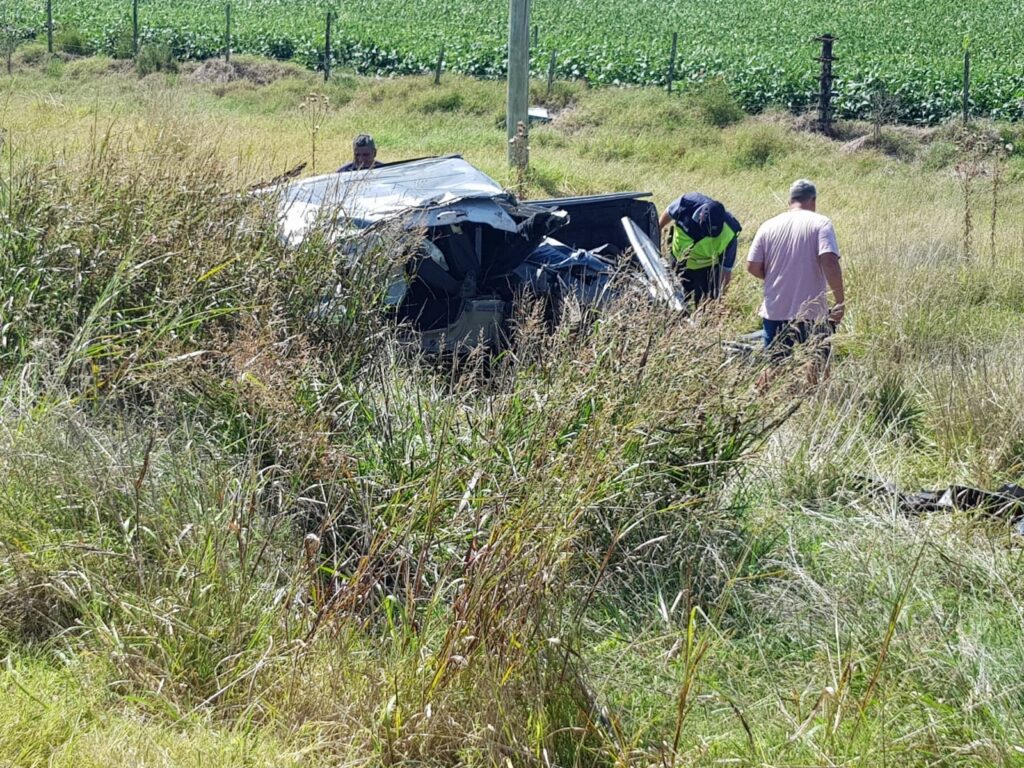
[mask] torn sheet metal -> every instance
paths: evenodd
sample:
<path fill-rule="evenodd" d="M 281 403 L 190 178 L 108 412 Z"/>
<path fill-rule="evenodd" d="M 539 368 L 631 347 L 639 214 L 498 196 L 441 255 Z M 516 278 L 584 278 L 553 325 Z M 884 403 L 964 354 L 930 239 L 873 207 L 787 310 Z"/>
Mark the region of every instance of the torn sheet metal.
<path fill-rule="evenodd" d="M 661 258 L 659 249 L 630 217 L 622 217 L 621 222 L 628 236 L 635 254 L 650 282 L 648 287 L 652 297 L 665 302 L 675 311 L 683 311 L 685 307 L 685 297 L 683 292 L 673 279 Z"/>
<path fill-rule="evenodd" d="M 297 246 L 315 224 L 331 222 L 343 223 L 347 229 L 364 229 L 385 220 L 402 215 L 410 215 L 409 225 L 415 227 L 454 224 L 467 221 L 484 224 L 505 231 L 516 232 L 516 223 L 500 203 L 514 204 L 512 198 L 499 184 L 457 155 L 412 161 L 361 171 L 329 174 L 302 180 L 283 188 L 279 213 L 281 238 L 290 246 Z"/>

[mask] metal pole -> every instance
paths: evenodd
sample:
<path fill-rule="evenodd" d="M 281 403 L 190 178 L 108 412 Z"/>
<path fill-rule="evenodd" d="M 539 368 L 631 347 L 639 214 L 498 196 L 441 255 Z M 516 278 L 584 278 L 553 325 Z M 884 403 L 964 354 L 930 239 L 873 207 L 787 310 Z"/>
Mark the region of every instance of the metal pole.
<path fill-rule="evenodd" d="M 53 23 L 52 0 L 47 0 L 46 4 L 47 20 L 47 46 L 49 55 L 53 53 Z"/>
<path fill-rule="evenodd" d="M 673 33 L 670 57 L 668 75 L 668 82 L 667 86 L 668 94 L 672 92 L 675 71 L 678 43 L 678 32 Z"/>
<path fill-rule="evenodd" d="M 325 82 L 329 81 L 331 68 L 331 38 L 333 13 L 330 10 L 327 12 L 325 38 L 324 73 L 324 78 Z"/>
<path fill-rule="evenodd" d="M 970 103 L 969 105 L 970 87 L 970 53 L 967 49 L 964 53 L 963 78 L 962 109 L 962 116 L 963 124 L 967 125 L 969 119 Z"/>
<path fill-rule="evenodd" d="M 139 48 L 139 36 L 138 13 L 138 0 L 132 0 L 132 29 L 133 31 L 132 46 L 133 55 L 137 56 Z"/>
<path fill-rule="evenodd" d="M 507 77 L 507 114 L 508 162 L 512 165 L 524 169 L 528 163 L 525 132 L 519 131 L 518 126 L 528 126 L 529 77 L 529 34 L 530 0 L 509 0 L 508 72 Z"/>
<path fill-rule="evenodd" d="M 231 4 L 229 1 L 225 7 L 226 22 L 225 41 L 225 62 L 229 63 L 231 54 Z"/>
<path fill-rule="evenodd" d="M 551 52 L 548 68 L 547 79 L 547 93 L 549 96 L 552 92 L 557 60 L 557 51 L 553 49 Z"/>

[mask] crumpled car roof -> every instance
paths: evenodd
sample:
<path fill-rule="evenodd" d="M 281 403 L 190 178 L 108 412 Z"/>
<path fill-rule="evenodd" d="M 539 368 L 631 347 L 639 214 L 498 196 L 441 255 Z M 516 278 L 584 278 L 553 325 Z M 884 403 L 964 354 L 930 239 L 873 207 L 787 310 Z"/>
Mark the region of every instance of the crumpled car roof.
<path fill-rule="evenodd" d="M 399 215 L 409 217 L 408 226 L 431 226 L 469 221 L 486 224 L 504 231 L 516 232 L 516 223 L 501 204 L 515 204 L 514 198 L 497 183 L 458 155 L 408 161 L 361 171 L 326 174 L 293 183 L 282 189 L 280 203 L 280 236 L 289 245 L 298 245 L 313 226 L 327 218 L 360 230 Z"/>

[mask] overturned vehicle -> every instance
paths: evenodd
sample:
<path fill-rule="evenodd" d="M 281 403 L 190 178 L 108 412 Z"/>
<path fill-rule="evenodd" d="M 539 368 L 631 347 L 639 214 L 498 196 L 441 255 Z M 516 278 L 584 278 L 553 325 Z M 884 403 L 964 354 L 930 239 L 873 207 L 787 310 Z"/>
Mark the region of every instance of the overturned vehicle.
<path fill-rule="evenodd" d="M 387 288 L 387 301 L 404 327 L 413 330 L 425 352 L 445 352 L 482 344 L 497 347 L 504 341 L 516 299 L 526 294 L 544 299 L 556 318 L 567 300 L 582 308 L 599 307 L 610 299 L 620 283 L 612 278 L 626 267 L 640 289 L 677 310 L 683 309 L 683 294 L 659 257 L 657 211 L 648 193 L 626 193 L 522 202 L 458 155 L 393 163 L 368 170 L 326 175 L 298 181 L 280 190 L 279 234 L 287 244 L 298 246 L 315 227 L 330 224 L 336 246 L 353 256 L 387 228 L 396 226 L 409 234 L 402 261 Z M 345 298 L 326 296 L 321 311 L 329 318 L 332 303 Z"/>

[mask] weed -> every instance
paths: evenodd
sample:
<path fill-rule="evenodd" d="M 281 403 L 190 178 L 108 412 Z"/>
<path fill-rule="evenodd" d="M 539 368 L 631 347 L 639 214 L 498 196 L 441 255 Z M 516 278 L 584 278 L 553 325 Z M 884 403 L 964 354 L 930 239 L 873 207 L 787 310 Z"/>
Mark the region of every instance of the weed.
<path fill-rule="evenodd" d="M 121 27 L 114 33 L 112 41 L 109 44 L 112 58 L 120 60 L 132 59 L 136 55 L 135 46 L 135 41 L 132 29 L 129 27 Z"/>
<path fill-rule="evenodd" d="M 463 105 L 463 99 L 461 94 L 457 90 L 437 95 L 432 95 L 422 101 L 420 108 L 424 114 L 433 114 L 439 112 L 451 112 L 461 109 Z"/>
<path fill-rule="evenodd" d="M 891 92 L 884 83 L 878 82 L 871 91 L 869 99 L 869 105 L 872 127 L 872 135 L 875 142 L 879 142 L 882 137 L 882 130 L 884 126 L 894 121 L 898 114 L 901 106 L 899 97 Z"/>
<path fill-rule="evenodd" d="M 22 47 L 17 51 L 21 61 L 28 66 L 36 66 L 47 60 L 48 55 L 46 46 L 42 44 L 34 43 Z"/>
<path fill-rule="evenodd" d="M 329 96 L 321 93 L 311 92 L 304 99 L 299 107 L 303 114 L 304 121 L 310 143 L 311 159 L 310 169 L 315 173 L 317 165 L 317 152 L 319 135 L 331 109 Z"/>
<path fill-rule="evenodd" d="M 61 52 L 76 56 L 81 56 L 88 55 L 92 50 L 87 38 L 74 28 L 64 28 L 55 34 L 54 39 L 54 49 Z"/>
<path fill-rule="evenodd" d="M 686 96 L 687 100 L 693 103 L 701 120 L 707 124 L 720 129 L 738 123 L 745 117 L 745 113 L 741 106 L 733 95 L 724 79 L 720 78 L 713 78 L 703 82 L 687 91 Z"/>
<path fill-rule="evenodd" d="M 178 64 L 169 45 L 162 43 L 148 43 L 140 47 L 135 63 L 136 70 L 141 78 L 156 73 L 176 73 L 178 69 Z"/>
<path fill-rule="evenodd" d="M 757 125 L 740 133 L 737 137 L 733 161 L 736 167 L 742 169 L 758 169 L 773 163 L 789 153 L 789 147 L 787 143 L 772 126 L 764 125 Z"/>
<path fill-rule="evenodd" d="M 921 156 L 922 165 L 924 169 L 932 171 L 939 170 L 947 168 L 955 163 L 957 155 L 957 149 L 955 144 L 949 141 L 937 140 L 929 143 L 924 150 Z"/>
<path fill-rule="evenodd" d="M 884 376 L 870 397 L 870 412 L 873 426 L 882 431 L 917 436 L 920 429 L 923 412 L 914 395 L 906 386 L 898 372 L 893 372 Z"/>

